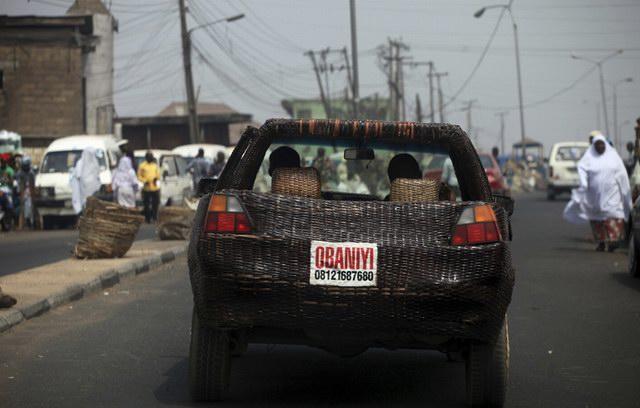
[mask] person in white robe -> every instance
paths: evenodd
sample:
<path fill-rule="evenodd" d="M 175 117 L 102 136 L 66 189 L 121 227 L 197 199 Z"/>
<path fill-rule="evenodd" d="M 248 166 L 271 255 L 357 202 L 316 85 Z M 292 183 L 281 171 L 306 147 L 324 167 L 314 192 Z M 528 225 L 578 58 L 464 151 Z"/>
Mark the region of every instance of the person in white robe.
<path fill-rule="evenodd" d="M 596 251 L 604 251 L 606 247 L 610 251 L 615 250 L 623 239 L 625 230 L 624 225 L 629 215 L 631 208 L 631 194 L 628 176 L 623 162 L 613 147 L 609 145 L 603 135 L 594 136 L 592 144 L 578 164 L 578 170 L 580 181 L 580 186 L 572 191 L 572 198 L 565 208 L 563 216 L 568 221 L 574 223 L 590 222 L 594 238 L 597 243 Z"/>
<path fill-rule="evenodd" d="M 116 201 L 120 205 L 129 208 L 134 208 L 136 205 L 136 193 L 138 189 L 138 179 L 130 158 L 125 156 L 120 159 L 117 169 L 114 172 L 112 180 L 112 187 Z"/>
<path fill-rule="evenodd" d="M 101 185 L 100 178 L 100 167 L 95 148 L 91 147 L 87 147 L 82 152 L 81 157 L 77 162 L 71 173 L 70 183 L 72 192 L 72 205 L 76 214 L 80 214 L 84 208 L 87 198 L 93 195 L 99 190 Z"/>

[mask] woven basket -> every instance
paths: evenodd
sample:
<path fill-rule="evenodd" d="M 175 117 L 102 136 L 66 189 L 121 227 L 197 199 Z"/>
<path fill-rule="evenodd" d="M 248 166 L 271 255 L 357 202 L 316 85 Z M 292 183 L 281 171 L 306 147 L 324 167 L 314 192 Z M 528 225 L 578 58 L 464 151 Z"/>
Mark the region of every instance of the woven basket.
<path fill-rule="evenodd" d="M 417 179 L 397 178 L 391 183 L 390 194 L 390 201 L 401 202 L 429 202 L 438 201 L 440 193 L 440 182 L 435 180 L 425 179 Z"/>
<path fill-rule="evenodd" d="M 145 220 L 137 210 L 123 207 L 111 202 L 103 201 L 93 197 L 88 197 L 84 213 L 80 218 L 79 227 L 79 239 L 75 249 L 75 256 L 79 258 L 111 258 L 124 256 L 131 247 L 141 224 Z"/>
<path fill-rule="evenodd" d="M 160 239 L 163 240 L 185 240 L 189 238 L 191 227 L 195 213 L 195 211 L 187 207 L 162 207 L 159 212 L 159 216 L 157 232 Z"/>
<path fill-rule="evenodd" d="M 321 198 L 321 191 L 320 176 L 317 169 L 310 167 L 304 168 L 279 168 L 274 171 L 272 181 L 272 193 L 299 197 L 316 198 Z"/>

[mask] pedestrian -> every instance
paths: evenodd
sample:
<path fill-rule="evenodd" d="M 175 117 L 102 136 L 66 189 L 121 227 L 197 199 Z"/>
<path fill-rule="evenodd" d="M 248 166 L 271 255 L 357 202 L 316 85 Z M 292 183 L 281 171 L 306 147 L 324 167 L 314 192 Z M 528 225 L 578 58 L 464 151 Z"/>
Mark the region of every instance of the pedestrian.
<path fill-rule="evenodd" d="M 143 183 L 142 200 L 143 198 L 144 213 L 145 219 L 147 223 L 157 220 L 157 216 L 160 198 L 160 188 L 159 184 L 160 174 L 160 169 L 151 151 L 148 151 L 145 156 L 145 160 L 138 166 L 138 171 L 137 175 L 139 180 Z"/>
<path fill-rule="evenodd" d="M 11 296 L 7 295 L 2 292 L 2 288 L 0 286 L 0 309 L 5 308 L 9 308 L 16 304 L 17 300 Z"/>
<path fill-rule="evenodd" d="M 16 174 L 17 190 L 20 200 L 20 212 L 18 225 L 21 230 L 25 225 L 29 228 L 34 228 L 34 221 L 33 194 L 35 190 L 35 176 L 31 167 L 31 159 L 29 156 L 25 156 L 21 162 L 20 170 Z"/>
<path fill-rule="evenodd" d="M 187 171 L 190 171 L 192 174 L 193 187 L 194 191 L 197 191 L 198 184 L 201 179 L 208 176 L 209 170 L 210 165 L 208 160 L 204 156 L 204 149 L 199 148 L 198 152 L 195 158 L 188 164 Z"/>
<path fill-rule="evenodd" d="M 441 178 L 441 182 L 451 189 L 451 190 L 455 195 L 456 197 L 460 197 L 461 195 L 459 184 L 451 158 L 447 157 L 443 163 Z"/>
<path fill-rule="evenodd" d="M 216 158 L 213 164 L 212 163 L 209 169 L 209 177 L 219 177 L 219 176 L 224 168 L 226 161 L 225 155 L 223 151 L 218 151 Z"/>
<path fill-rule="evenodd" d="M 121 206 L 129 208 L 134 208 L 136 205 L 136 193 L 138 189 L 138 179 L 134 170 L 131 159 L 127 156 L 122 156 L 119 161 L 118 166 L 114 172 L 112 180 L 112 187 L 116 201 Z"/>
<path fill-rule="evenodd" d="M 602 251 L 607 249 L 611 252 L 615 250 L 623 239 L 625 230 L 624 225 L 628 218 L 632 203 L 629 181 L 623 162 L 613 147 L 609 145 L 606 138 L 602 135 L 595 135 L 590 147 L 578 164 L 578 170 L 580 181 L 580 188 L 572 190 L 572 198 L 564 210 L 564 217 L 567 221 L 576 223 L 590 221 L 594 238 L 597 244 L 596 251 Z"/>
<path fill-rule="evenodd" d="M 13 168 L 9 164 L 7 158 L 2 158 L 0 161 L 0 185 L 4 185 L 12 189 L 14 176 L 15 173 Z"/>
<path fill-rule="evenodd" d="M 101 185 L 100 178 L 100 168 L 95 148 L 91 147 L 86 147 L 82 152 L 81 156 L 75 165 L 71 173 L 70 185 L 72 192 L 72 205 L 75 213 L 79 215 L 85 207 L 87 198 L 99 191 Z"/>

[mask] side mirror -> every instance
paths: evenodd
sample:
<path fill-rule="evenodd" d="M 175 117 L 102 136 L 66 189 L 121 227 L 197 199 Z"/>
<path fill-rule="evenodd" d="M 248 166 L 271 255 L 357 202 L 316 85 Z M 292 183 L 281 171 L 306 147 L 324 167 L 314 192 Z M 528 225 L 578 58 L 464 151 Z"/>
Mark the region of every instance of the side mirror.
<path fill-rule="evenodd" d="M 514 211 L 514 200 L 510 197 L 507 196 L 494 194 L 493 196 L 495 200 L 496 204 L 497 204 L 505 210 L 509 216 L 510 217 L 511 217 Z"/>
<path fill-rule="evenodd" d="M 344 152 L 344 160 L 366 160 L 371 161 L 375 159 L 375 154 L 373 148 L 347 148 Z"/>
<path fill-rule="evenodd" d="M 212 193 L 215 189 L 217 184 L 218 178 L 201 178 L 197 186 L 196 196 L 199 197 Z"/>

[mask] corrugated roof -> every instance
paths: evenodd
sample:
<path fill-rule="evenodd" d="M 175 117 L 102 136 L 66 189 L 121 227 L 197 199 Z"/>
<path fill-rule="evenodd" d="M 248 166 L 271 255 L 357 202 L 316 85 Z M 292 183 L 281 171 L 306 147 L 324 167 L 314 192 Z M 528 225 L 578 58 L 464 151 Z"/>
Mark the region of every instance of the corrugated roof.
<path fill-rule="evenodd" d="M 201 102 L 197 104 L 197 113 L 200 115 L 211 115 L 228 114 L 239 113 L 227 105 L 223 103 Z M 158 116 L 184 116 L 188 115 L 188 110 L 186 102 L 172 102 L 158 113 Z"/>

